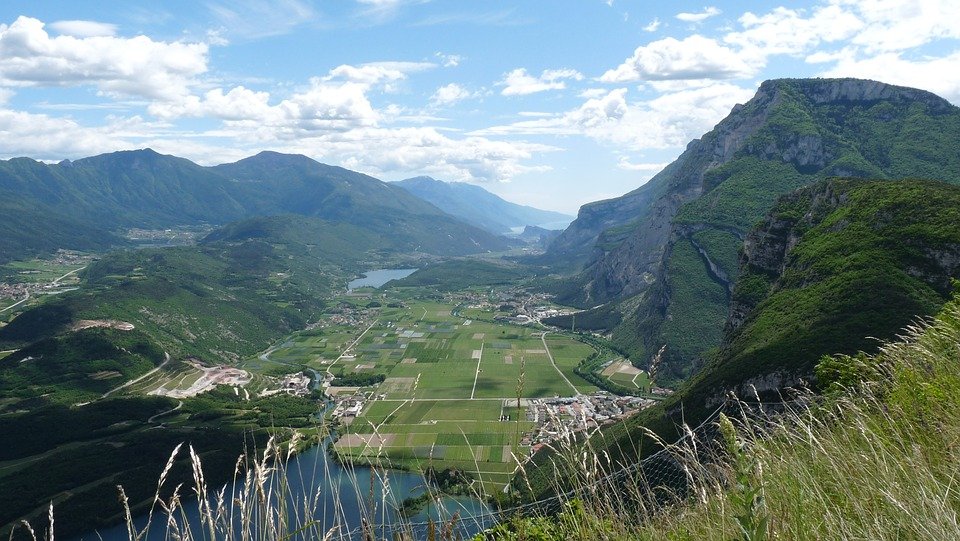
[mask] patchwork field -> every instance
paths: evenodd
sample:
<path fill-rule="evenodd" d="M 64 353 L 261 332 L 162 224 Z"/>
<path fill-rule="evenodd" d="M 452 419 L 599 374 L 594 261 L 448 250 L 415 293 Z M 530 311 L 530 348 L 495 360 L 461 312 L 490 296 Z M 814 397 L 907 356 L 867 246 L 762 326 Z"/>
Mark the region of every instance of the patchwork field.
<path fill-rule="evenodd" d="M 516 401 L 487 399 L 477 400 L 455 400 L 375 401 L 370 403 L 360 417 L 350 424 L 348 431 L 337 441 L 336 450 L 344 456 L 375 463 L 388 463 L 416 469 L 429 467 L 456 467 L 471 472 L 489 488 L 493 489 L 508 481 L 516 463 L 513 453 L 517 453 L 518 435 L 532 427 L 532 423 L 525 421 L 524 409 L 516 409 Z"/>
<path fill-rule="evenodd" d="M 502 487 L 515 467 L 514 454 L 526 453 L 517 448 L 521 435 L 533 426 L 516 406 L 517 396 L 526 398 L 564 396 L 592 392 L 597 388 L 573 373 L 573 368 L 594 349 L 569 338 L 547 335 L 545 342 L 540 330 L 491 322 L 496 312 L 472 311 L 470 315 L 459 314 L 455 305 L 429 301 L 410 300 L 391 303 L 353 327 L 332 326 L 297 334 L 244 365 L 249 369 L 298 370 L 308 368 L 346 378 L 382 375 L 385 379 L 364 399 L 361 413 L 344 424 L 336 449 L 342 456 L 367 462 L 391 463 L 411 468 L 436 467 L 458 467 L 470 472 L 490 488 Z M 557 366 L 551 362 L 548 348 Z"/>
<path fill-rule="evenodd" d="M 600 373 L 602 376 L 615 383 L 630 388 L 635 388 L 647 392 L 650 390 L 651 384 L 648 374 L 642 370 L 635 367 L 627 361 L 614 361 Z"/>

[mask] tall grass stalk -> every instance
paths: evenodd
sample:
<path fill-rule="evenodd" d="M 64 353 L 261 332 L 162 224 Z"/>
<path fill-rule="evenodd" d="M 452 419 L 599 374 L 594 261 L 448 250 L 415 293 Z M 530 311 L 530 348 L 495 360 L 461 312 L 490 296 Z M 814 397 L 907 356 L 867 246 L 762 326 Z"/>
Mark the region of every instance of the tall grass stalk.
<path fill-rule="evenodd" d="M 943 540 L 960 538 L 960 301 L 954 301 L 933 321 L 912 327 L 874 356 L 834 357 L 821 362 L 820 378 L 831 384 L 825 396 L 781 407 L 775 414 L 738 401 L 728 415 L 712 420 L 714 431 L 685 428 L 687 436 L 639 465 L 612 465 L 604 450 L 580 433 L 568 432 L 553 444 L 556 499 L 506 512 L 505 521 L 479 538 L 527 540 L 580 539 L 695 540 L 699 539 L 858 540 Z M 233 482 L 214 493 L 203 476 L 202 458 L 190 448 L 194 487 L 188 493 L 179 485 L 165 498 L 161 490 L 181 448 L 176 449 L 161 474 L 145 528 L 137 530 L 123 492 L 129 541 L 141 541 L 157 515 L 163 516 L 166 540 L 200 540 L 285 541 L 289 539 L 456 539 L 462 521 L 459 512 L 417 531 L 411 524 L 389 527 L 384 525 L 399 504 L 384 477 L 386 468 L 374 468 L 370 474 L 387 488 L 378 496 L 361 482 L 356 469 L 345 463 L 349 483 L 328 483 L 290 503 L 291 489 L 287 481 L 293 446 L 270 439 L 263 450 L 239 458 Z M 341 504 L 331 511 L 321 504 L 325 490 L 337 499 L 348 490 L 361 507 L 364 529 L 354 531 Z M 189 528 L 185 513 L 186 505 L 196 505 L 201 518 L 200 528 Z M 525 460 L 517 457 L 520 487 L 526 477 Z M 310 471 L 307 476 L 333 478 L 326 460 L 325 471 Z M 382 443 L 368 460 L 374 462 L 383 454 Z M 425 479 L 424 486 L 432 498 L 439 496 Z M 27 534 L 36 541 L 36 531 L 25 523 Z M 46 537 L 53 539 L 53 514 Z"/>
<path fill-rule="evenodd" d="M 666 445 L 647 473 L 672 462 L 683 474 L 683 483 L 660 485 L 641 469 L 630 475 L 610 475 L 612 469 L 599 453 L 572 436 L 556 445 L 556 492 L 567 494 L 548 513 L 511 519 L 486 536 L 491 539 L 585 539 L 692 540 L 706 539 L 857 540 L 944 540 L 960 538 L 960 309 L 956 301 L 947 305 L 935 321 L 908 328 L 900 339 L 884 346 L 876 356 L 835 357 L 825 364 L 843 365 L 845 377 L 823 397 L 788 405 L 773 414 L 744 403 L 735 402 L 736 415 L 720 418 L 718 429 L 725 436 L 708 442 L 692 431 L 677 445 Z"/>

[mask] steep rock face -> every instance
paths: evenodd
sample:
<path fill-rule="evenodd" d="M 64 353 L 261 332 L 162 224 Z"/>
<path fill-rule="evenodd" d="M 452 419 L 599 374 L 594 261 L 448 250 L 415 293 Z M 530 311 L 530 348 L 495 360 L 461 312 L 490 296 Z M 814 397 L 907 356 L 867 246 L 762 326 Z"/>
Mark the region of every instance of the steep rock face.
<path fill-rule="evenodd" d="M 741 273 L 733 296 L 725 336 L 717 356 L 698 378 L 711 384 L 700 391 L 716 400 L 728 389 L 744 395 L 752 392 L 749 385 L 758 385 L 758 391 L 775 391 L 812 377 L 812 370 L 820 355 L 872 350 L 878 346 L 876 339 L 890 339 L 917 317 L 933 314 L 951 294 L 952 281 L 960 275 L 960 187 L 929 181 L 877 181 L 833 178 L 785 196 L 745 239 Z"/>
<path fill-rule="evenodd" d="M 735 105 L 730 115 L 701 139 L 693 140 L 681 156 L 641 187 L 618 198 L 588 204 L 581 207 L 577 218 L 549 248 L 548 256 L 574 258 L 590 255 L 592 262 L 585 274 L 592 277 L 586 297 L 602 300 L 618 296 L 625 289 L 627 295 L 645 288 L 635 277 L 651 270 L 650 265 L 658 260 L 655 256 L 639 263 L 627 263 L 634 259 L 630 255 L 644 254 L 652 247 L 660 248 L 669 233 L 669 222 L 683 204 L 701 195 L 703 191 L 703 176 L 706 171 L 730 160 L 750 136 L 765 123 L 771 106 L 779 99 L 776 91 L 769 85 L 763 85 L 751 102 L 749 110 L 745 105 Z M 623 240 L 623 255 L 616 254 L 619 243 L 606 247 L 597 241 L 612 228 L 625 228 L 632 233 Z"/>
<path fill-rule="evenodd" d="M 635 308 L 621 307 L 622 321 L 613 331 L 615 338 L 639 334 L 627 347 L 635 363 L 642 365 L 666 344 L 664 363 L 668 380 L 687 377 L 704 352 L 719 344 L 719 330 L 696 343 L 686 338 L 703 319 L 717 320 L 717 312 L 728 310 L 730 283 L 737 275 L 736 264 L 727 263 L 726 281 L 717 262 L 735 261 L 743 237 L 781 195 L 837 173 L 856 177 L 899 178 L 910 176 L 960 182 L 960 158 L 954 150 L 960 135 L 960 110 L 930 92 L 853 79 L 767 80 L 748 103 L 736 107 L 715 129 L 690 144 L 684 154 L 644 186 L 619 199 L 602 202 L 581 211 L 581 215 L 550 248 L 550 253 L 583 253 L 576 243 L 593 243 L 587 266 L 560 299 L 586 307 L 632 299 L 655 285 L 657 289 Z M 703 292 L 711 281 L 729 292 L 725 300 Z M 700 242 L 690 235 L 706 230 L 712 233 L 711 243 Z M 687 243 L 691 242 L 701 261 L 690 259 Z M 614 215 L 618 209 L 630 209 L 634 215 Z M 743 317 L 743 308 L 734 304 L 733 311 Z M 617 224 L 613 229 L 597 230 L 609 223 Z M 778 224 L 767 224 L 773 233 Z"/>

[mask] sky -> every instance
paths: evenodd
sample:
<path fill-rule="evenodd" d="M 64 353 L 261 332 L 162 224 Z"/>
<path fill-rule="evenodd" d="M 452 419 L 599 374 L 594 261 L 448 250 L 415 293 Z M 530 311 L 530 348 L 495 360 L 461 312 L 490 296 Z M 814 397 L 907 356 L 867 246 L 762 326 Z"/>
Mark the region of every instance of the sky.
<path fill-rule="evenodd" d="M 23 156 L 51 162 L 144 147 L 209 165 L 230 162 L 267 150 L 302 154 L 390 181 L 419 175 L 477 184 L 511 201 L 574 214 L 583 203 L 619 196 L 642 185 L 727 114 L 734 105 L 749 100 L 763 80 L 784 77 L 860 77 L 929 90 L 960 105 L 960 0 L 906 0 L 736 1 L 562 0 L 514 2 L 491 0 L 346 0 L 32 1 L 4 0 L 0 5 L 0 159 Z"/>

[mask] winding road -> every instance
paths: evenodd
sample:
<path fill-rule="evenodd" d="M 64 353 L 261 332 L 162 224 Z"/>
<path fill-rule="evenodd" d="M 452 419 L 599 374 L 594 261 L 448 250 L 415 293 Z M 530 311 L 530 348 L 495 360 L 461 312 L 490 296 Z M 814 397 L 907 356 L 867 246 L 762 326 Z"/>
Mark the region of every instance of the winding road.
<path fill-rule="evenodd" d="M 108 391 L 101 396 L 101 399 L 105 399 L 110 395 L 118 391 L 136 383 L 155 373 L 171 361 L 170 353 L 164 352 L 165 359 L 161 364 L 144 374 L 117 387 Z"/>
<path fill-rule="evenodd" d="M 178 410 L 183 406 L 183 401 L 178 399 L 178 404 L 173 408 L 156 414 L 147 419 L 147 423 L 153 423 L 155 419 L 168 414 L 174 412 Z"/>

